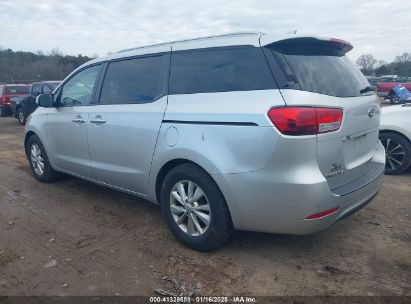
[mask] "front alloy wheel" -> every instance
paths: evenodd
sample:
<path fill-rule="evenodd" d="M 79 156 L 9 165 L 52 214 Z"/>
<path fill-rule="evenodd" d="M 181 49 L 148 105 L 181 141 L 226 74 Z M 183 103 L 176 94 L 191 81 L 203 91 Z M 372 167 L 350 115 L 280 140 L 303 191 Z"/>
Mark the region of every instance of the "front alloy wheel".
<path fill-rule="evenodd" d="M 30 150 L 30 154 L 32 166 L 35 172 L 38 176 L 42 176 L 44 173 L 44 168 L 45 166 L 44 161 L 41 150 L 37 143 L 33 143 L 31 146 Z"/>
<path fill-rule="evenodd" d="M 54 171 L 50 164 L 47 154 L 42 143 L 37 135 L 32 135 L 28 140 L 26 146 L 25 145 L 26 151 L 26 155 L 30 165 L 30 168 L 34 177 L 38 180 L 42 182 L 50 182 L 56 179 L 60 175 L 55 171 Z"/>
<path fill-rule="evenodd" d="M 209 227 L 211 218 L 211 214 L 210 205 L 204 192 L 198 185 L 191 181 L 184 180 L 176 183 L 172 189 L 170 196 L 170 207 L 173 218 L 175 222 L 181 230 L 191 236 L 199 236 L 205 233 Z"/>

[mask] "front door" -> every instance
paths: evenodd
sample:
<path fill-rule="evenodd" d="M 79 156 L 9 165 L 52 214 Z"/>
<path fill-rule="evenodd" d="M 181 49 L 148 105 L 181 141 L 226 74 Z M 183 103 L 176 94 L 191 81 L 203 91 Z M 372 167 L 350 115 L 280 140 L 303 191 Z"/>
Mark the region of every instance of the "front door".
<path fill-rule="evenodd" d="M 69 79 L 60 89 L 56 96 L 57 106 L 49 110 L 47 122 L 47 134 L 50 153 L 52 163 L 57 169 L 86 178 L 93 178 L 92 172 L 90 166 L 90 161 L 87 138 L 87 129 L 89 114 L 92 106 L 97 78 L 100 70 L 100 65 L 96 65 L 82 70 Z"/>

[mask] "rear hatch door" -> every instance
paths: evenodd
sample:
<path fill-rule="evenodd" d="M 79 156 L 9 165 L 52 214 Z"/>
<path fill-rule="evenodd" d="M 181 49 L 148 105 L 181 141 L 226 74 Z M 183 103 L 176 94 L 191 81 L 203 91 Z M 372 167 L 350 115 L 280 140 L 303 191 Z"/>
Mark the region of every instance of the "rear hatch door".
<path fill-rule="evenodd" d="M 263 47 L 265 53 L 287 106 L 333 107 L 343 109 L 344 115 L 340 130 L 317 135 L 317 155 L 319 168 L 328 182 L 331 190 L 349 183 L 367 173 L 373 157 L 378 147 L 378 137 L 380 118 L 379 102 L 373 91 L 362 90 L 370 86 L 367 80 L 346 55 L 346 52 L 352 48 L 348 43 L 340 40 L 328 40 L 313 38 L 297 38 L 276 42 Z"/>

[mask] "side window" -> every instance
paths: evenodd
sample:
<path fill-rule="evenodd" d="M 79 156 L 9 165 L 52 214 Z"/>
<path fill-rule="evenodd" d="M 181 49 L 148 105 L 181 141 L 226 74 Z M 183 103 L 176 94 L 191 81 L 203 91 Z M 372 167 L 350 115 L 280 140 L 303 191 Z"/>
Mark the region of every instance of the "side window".
<path fill-rule="evenodd" d="M 47 85 L 43 85 L 42 91 L 45 95 L 46 94 L 52 93 L 52 91 L 51 87 L 50 87 Z"/>
<path fill-rule="evenodd" d="M 163 76 L 163 61 L 167 56 L 151 56 L 112 62 L 108 66 L 102 88 L 100 100 L 100 104 L 119 104 L 142 103 L 147 103 L 152 102 L 163 95 L 165 86 L 164 87 L 165 80 Z"/>
<path fill-rule="evenodd" d="M 33 84 L 33 88 L 32 91 L 34 96 L 37 96 L 41 94 L 41 85 L 37 84 L 35 84 L 34 86 Z"/>
<path fill-rule="evenodd" d="M 98 74 L 100 70 L 100 65 L 96 65 L 85 69 L 81 71 L 74 76 L 66 83 L 62 86 L 59 102 L 61 106 L 70 106 L 89 105 L 91 102 L 92 95 Z"/>
<path fill-rule="evenodd" d="M 257 47 L 236 47 L 232 48 L 224 48 L 208 50 L 197 50 L 178 52 L 172 54 L 171 62 L 170 81 L 170 94 L 184 94 L 214 92 L 257 90 L 271 89 L 276 88 L 276 85 L 267 63 L 261 49 Z"/>

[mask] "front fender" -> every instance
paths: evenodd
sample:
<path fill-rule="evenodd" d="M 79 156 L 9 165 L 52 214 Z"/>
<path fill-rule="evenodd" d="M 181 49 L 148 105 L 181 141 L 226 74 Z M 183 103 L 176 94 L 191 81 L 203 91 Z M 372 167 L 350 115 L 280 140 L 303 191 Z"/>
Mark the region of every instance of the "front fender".
<path fill-rule="evenodd" d="M 42 143 L 45 149 L 47 154 L 48 149 L 47 140 L 47 131 L 46 127 L 47 117 L 47 112 L 43 110 L 43 111 L 39 110 L 34 116 L 33 114 L 29 115 L 26 122 L 24 138 L 24 147 L 26 150 L 26 146 L 28 139 L 33 133 L 38 136 Z M 51 165 L 53 160 L 49 158 Z"/>

